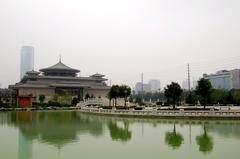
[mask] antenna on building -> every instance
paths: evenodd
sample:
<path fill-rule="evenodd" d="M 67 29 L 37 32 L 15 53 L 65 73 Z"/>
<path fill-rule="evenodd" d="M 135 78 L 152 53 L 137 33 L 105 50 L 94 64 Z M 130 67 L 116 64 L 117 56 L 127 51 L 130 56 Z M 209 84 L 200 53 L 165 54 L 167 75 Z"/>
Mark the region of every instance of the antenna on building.
<path fill-rule="evenodd" d="M 187 65 L 188 71 L 188 87 L 189 93 L 191 89 L 190 78 L 190 65 L 189 64 Z"/>

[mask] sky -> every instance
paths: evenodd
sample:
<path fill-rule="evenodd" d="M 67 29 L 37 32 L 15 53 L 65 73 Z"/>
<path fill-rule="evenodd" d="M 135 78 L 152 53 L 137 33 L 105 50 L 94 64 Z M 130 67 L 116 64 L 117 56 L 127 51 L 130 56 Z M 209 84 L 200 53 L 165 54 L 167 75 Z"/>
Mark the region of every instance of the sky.
<path fill-rule="evenodd" d="M 30 45 L 34 47 L 35 51 L 35 70 L 42 68 L 48 67 L 57 63 L 61 54 L 63 63 L 71 67 L 81 70 L 80 76 L 88 76 L 97 72 L 106 75 L 106 78 L 110 79 L 112 84 L 127 84 L 133 87 L 135 83 L 141 80 L 142 71 L 144 75 L 144 83 L 151 79 L 160 79 L 162 87 L 173 81 L 181 83 L 187 76 L 187 64 L 190 63 L 191 80 L 197 80 L 204 73 L 213 73 L 222 69 L 231 69 L 240 68 L 240 0 L 0 0 L 0 87 L 6 87 L 10 84 L 13 84 L 20 81 L 20 50 L 23 45 Z"/>

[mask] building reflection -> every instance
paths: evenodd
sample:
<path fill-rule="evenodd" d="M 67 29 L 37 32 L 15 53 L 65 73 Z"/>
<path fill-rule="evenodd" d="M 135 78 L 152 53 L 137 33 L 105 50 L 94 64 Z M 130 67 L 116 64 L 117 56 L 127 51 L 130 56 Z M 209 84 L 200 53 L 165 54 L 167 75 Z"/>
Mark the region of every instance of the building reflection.
<path fill-rule="evenodd" d="M 27 139 L 19 130 L 18 143 L 18 159 L 31 159 L 32 157 L 32 140 Z"/>
<path fill-rule="evenodd" d="M 103 136 L 103 133 L 106 128 L 112 140 L 119 142 L 130 142 L 133 136 L 132 130 L 135 128 L 135 123 L 138 127 L 141 126 L 151 125 L 155 129 L 159 129 L 159 125 L 163 125 L 169 128 L 170 126 L 170 131 L 165 133 L 163 137 L 166 145 L 174 150 L 179 149 L 183 144 L 183 143 L 188 137 L 183 138 L 183 136 L 179 131 L 179 126 L 183 126 L 180 132 L 185 132 L 185 136 L 189 132 L 189 142 L 193 137 L 194 147 L 203 154 L 208 154 L 214 150 L 214 137 L 220 135 L 227 138 L 240 139 L 240 122 L 226 121 L 187 121 L 181 120 L 177 121 L 173 120 L 157 120 L 130 118 L 126 118 L 95 116 L 82 114 L 76 111 L 64 111 L 58 112 L 20 112 L 2 113 L 0 117 L 0 123 L 11 125 L 18 127 L 19 133 L 18 143 L 19 159 L 32 159 L 32 145 L 33 140 L 49 145 L 53 146 L 60 150 L 66 145 L 80 140 L 82 134 L 94 137 L 99 137 Z M 202 132 L 195 134 L 196 131 L 191 132 L 191 130 L 197 130 L 201 127 Z M 192 128 L 188 128 L 188 126 L 192 126 Z M 129 128 L 133 125 L 132 129 Z"/>
<path fill-rule="evenodd" d="M 39 113 L 33 112 L 20 112 L 12 115 L 12 119 L 13 124 L 19 128 L 19 132 L 18 151 L 19 151 L 18 158 L 21 159 L 32 159 L 32 141 L 37 140 L 43 143 L 54 146 L 60 150 L 64 146 L 67 144 L 72 143 L 79 140 L 79 135 L 86 133 L 92 136 L 101 136 L 103 132 L 103 124 L 96 120 L 92 120 L 88 118 L 82 118 L 75 112 L 37 112 Z"/>
<path fill-rule="evenodd" d="M 210 124 L 206 125 L 206 129 L 210 132 L 215 133 L 223 137 L 231 138 L 240 139 L 240 129 L 239 122 L 229 122 L 231 123 L 227 122 L 228 123 L 224 122 L 222 122 L 224 123 L 220 123 Z"/>

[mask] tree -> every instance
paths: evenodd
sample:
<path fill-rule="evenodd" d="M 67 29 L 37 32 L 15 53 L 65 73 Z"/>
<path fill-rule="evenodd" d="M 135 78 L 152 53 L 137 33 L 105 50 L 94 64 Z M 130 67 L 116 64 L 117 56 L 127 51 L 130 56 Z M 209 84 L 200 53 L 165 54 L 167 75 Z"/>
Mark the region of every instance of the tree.
<path fill-rule="evenodd" d="M 129 86 L 125 85 L 121 85 L 120 87 L 119 85 L 119 97 L 124 98 L 125 106 L 126 106 L 127 99 L 131 94 L 131 88 Z"/>
<path fill-rule="evenodd" d="M 203 135 L 197 136 L 196 139 L 197 143 L 199 146 L 199 151 L 204 152 L 202 153 L 207 153 L 212 151 L 213 147 L 213 143 L 212 138 L 207 135 L 206 128 L 204 124 L 204 131 Z"/>
<path fill-rule="evenodd" d="M 182 143 L 184 139 L 183 138 L 181 134 L 176 132 L 176 129 L 175 124 L 174 122 L 174 127 L 173 132 L 167 132 L 165 138 L 165 142 L 170 146 L 174 148 L 172 149 L 175 149 L 181 146 Z"/>
<path fill-rule="evenodd" d="M 192 104 L 193 105 L 197 104 L 197 98 L 195 93 L 193 92 L 188 92 L 186 96 L 185 102 L 188 104 Z"/>
<path fill-rule="evenodd" d="M 229 104 L 234 104 L 235 103 L 234 98 L 231 92 L 229 91 L 226 96 L 226 103 Z"/>
<path fill-rule="evenodd" d="M 108 94 L 110 100 L 111 99 L 115 99 L 115 108 L 117 105 L 117 99 L 119 96 L 119 86 L 117 85 L 113 85 L 110 90 Z"/>
<path fill-rule="evenodd" d="M 111 106 L 112 96 L 110 92 L 110 90 L 107 95 L 107 97 L 109 100 L 109 106 Z"/>
<path fill-rule="evenodd" d="M 58 102 L 59 100 L 59 95 L 58 94 L 54 94 L 53 99 L 51 99 L 55 102 Z"/>
<path fill-rule="evenodd" d="M 62 103 L 66 105 L 70 105 L 72 101 L 72 98 L 70 94 L 66 92 L 61 96 L 62 98 Z"/>
<path fill-rule="evenodd" d="M 76 106 L 79 102 L 78 98 L 74 97 L 72 100 L 72 105 Z"/>
<path fill-rule="evenodd" d="M 198 81 L 198 86 L 196 88 L 196 93 L 200 96 L 202 103 L 204 107 L 205 110 L 207 102 L 207 101 L 210 97 L 212 89 L 212 86 L 209 80 L 202 78 Z"/>
<path fill-rule="evenodd" d="M 40 96 L 39 94 L 39 100 L 41 104 L 43 103 L 45 99 L 45 95 L 41 94 Z"/>
<path fill-rule="evenodd" d="M 167 99 L 168 103 L 173 104 L 173 109 L 175 109 L 175 104 L 176 106 L 177 102 L 178 104 L 181 98 L 181 95 L 183 91 L 178 83 L 172 82 L 169 86 L 168 84 L 166 88 L 164 88 L 164 93 Z"/>
<path fill-rule="evenodd" d="M 90 97 L 89 93 L 87 93 L 84 98 L 86 100 L 88 100 Z"/>

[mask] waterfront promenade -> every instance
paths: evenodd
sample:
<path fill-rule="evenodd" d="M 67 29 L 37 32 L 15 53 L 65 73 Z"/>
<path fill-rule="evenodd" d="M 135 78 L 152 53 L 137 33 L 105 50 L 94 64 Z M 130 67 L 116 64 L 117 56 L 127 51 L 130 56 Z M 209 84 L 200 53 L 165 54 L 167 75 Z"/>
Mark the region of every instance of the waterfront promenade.
<path fill-rule="evenodd" d="M 180 110 L 166 109 L 167 110 L 161 109 L 163 110 L 155 109 L 148 109 L 146 108 L 142 110 L 136 110 L 132 109 L 128 110 L 116 109 L 105 109 L 93 107 L 47 107 L 45 108 L 0 108 L 0 112 L 3 111 L 69 111 L 67 110 L 74 111 L 78 111 L 84 113 L 97 115 L 110 116 L 132 117 L 149 118 L 155 118 L 186 119 L 211 119 L 224 120 L 228 119 L 235 120 L 240 120 L 240 107 L 211 107 L 210 109 L 206 110 L 201 109 L 197 110 L 184 110 L 184 107 L 179 107 L 178 109 Z"/>
<path fill-rule="evenodd" d="M 86 108 L 82 108 L 78 111 L 85 113 L 100 115 L 120 116 L 133 117 L 137 117 L 156 118 L 173 118 L 192 119 L 224 119 L 222 120 L 229 119 L 240 120 L 240 111 L 239 109 L 229 110 L 213 110 L 215 109 L 207 110 L 186 110 L 182 109 L 178 110 L 155 110 L 157 109 L 149 110 L 124 110 L 108 109 L 104 109 L 92 108 L 84 107 Z"/>

